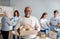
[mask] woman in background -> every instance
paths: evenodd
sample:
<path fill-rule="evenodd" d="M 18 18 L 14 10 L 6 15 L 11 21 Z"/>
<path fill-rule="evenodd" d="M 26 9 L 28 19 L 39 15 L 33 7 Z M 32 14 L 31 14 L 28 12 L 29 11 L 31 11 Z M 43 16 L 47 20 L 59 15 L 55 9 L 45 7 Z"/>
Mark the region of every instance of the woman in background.
<path fill-rule="evenodd" d="M 46 18 L 47 17 L 47 13 L 45 12 L 44 12 L 41 17 L 40 20 L 40 22 L 41 30 L 49 30 L 49 26 L 48 22 Z M 48 31 L 46 31 L 46 32 L 47 32 Z"/>
<path fill-rule="evenodd" d="M 19 18 L 19 14 L 18 10 L 15 10 L 14 13 L 14 15 L 12 19 L 13 28 L 13 32 L 14 31 L 16 24 L 20 17 Z M 15 35 L 13 35 L 13 39 L 15 39 Z M 19 39 L 19 36 L 16 38 Z"/>
<path fill-rule="evenodd" d="M 9 17 L 10 19 L 10 13 L 6 11 L 4 13 L 4 17 L 3 15 L 1 22 L 2 22 L 2 25 L 1 32 L 3 39 L 8 39 L 9 35 L 10 27 L 11 25 Z M 0 39 L 1 39 L 1 38 L 0 37 Z"/>

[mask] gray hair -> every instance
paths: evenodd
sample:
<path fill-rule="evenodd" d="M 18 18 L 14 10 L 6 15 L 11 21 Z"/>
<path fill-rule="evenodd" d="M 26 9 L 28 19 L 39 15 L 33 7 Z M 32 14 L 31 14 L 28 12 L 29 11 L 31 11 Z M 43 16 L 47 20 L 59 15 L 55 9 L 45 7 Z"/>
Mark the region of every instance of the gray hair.
<path fill-rule="evenodd" d="M 6 14 L 6 11 L 3 11 L 5 17 Z"/>
<path fill-rule="evenodd" d="M 7 13 L 8 12 L 10 11 L 3 11 L 4 15 L 4 17 Z"/>

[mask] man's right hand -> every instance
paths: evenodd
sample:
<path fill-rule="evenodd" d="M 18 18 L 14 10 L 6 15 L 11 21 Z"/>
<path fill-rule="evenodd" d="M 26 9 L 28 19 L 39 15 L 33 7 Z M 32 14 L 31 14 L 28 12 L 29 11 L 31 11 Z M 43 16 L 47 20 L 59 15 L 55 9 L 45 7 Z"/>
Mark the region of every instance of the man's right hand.
<path fill-rule="evenodd" d="M 59 24 L 58 22 L 57 27 L 60 28 L 60 23 Z"/>

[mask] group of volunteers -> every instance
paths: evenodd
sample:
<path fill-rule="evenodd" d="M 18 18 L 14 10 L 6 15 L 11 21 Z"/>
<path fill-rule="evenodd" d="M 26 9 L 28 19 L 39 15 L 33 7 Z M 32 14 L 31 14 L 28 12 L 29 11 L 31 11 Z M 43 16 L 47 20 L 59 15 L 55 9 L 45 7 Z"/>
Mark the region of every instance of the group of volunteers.
<path fill-rule="evenodd" d="M 47 12 L 45 12 L 42 15 L 39 20 L 37 18 L 31 15 L 32 11 L 31 7 L 28 6 L 26 7 L 25 7 L 24 12 L 25 15 L 24 16 L 20 16 L 20 14 L 18 10 L 16 10 L 14 11 L 13 16 L 12 18 L 9 18 L 10 13 L 7 11 L 4 12 L 4 16 L 2 17 L 1 22 L 2 22 L 2 28 L 1 28 L 1 33 L 3 37 L 3 39 L 8 39 L 9 37 L 10 26 L 13 26 L 12 28 L 13 28 L 12 31 L 17 30 L 18 28 L 20 28 L 20 30 L 23 30 L 24 26 L 29 27 L 30 30 L 32 29 L 32 30 L 37 30 L 38 32 L 40 32 L 40 30 L 48 30 L 49 32 L 50 30 L 55 30 L 60 28 L 60 17 L 58 16 L 59 14 L 58 10 L 55 10 L 53 11 L 53 16 L 48 23 L 47 16 L 48 16 L 48 13 Z M 33 35 L 23 36 L 21 37 L 21 36 L 17 36 L 17 38 L 15 38 L 15 35 L 13 35 L 12 39 L 36 39 L 36 34 L 33 34 Z M 26 25 L 29 25 L 29 26 L 26 26 Z M 39 13 L 40 14 L 40 13 Z M 38 16 L 38 15 L 37 15 Z M 29 26 L 30 26 L 30 27 Z M 46 31 L 47 32 L 47 31 Z M 27 34 L 27 33 L 26 33 Z"/>

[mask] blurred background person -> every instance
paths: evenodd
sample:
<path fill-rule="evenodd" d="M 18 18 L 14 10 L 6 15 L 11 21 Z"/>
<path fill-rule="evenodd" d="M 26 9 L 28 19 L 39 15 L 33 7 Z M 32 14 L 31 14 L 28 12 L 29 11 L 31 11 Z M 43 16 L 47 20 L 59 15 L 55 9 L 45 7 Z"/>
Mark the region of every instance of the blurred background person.
<path fill-rule="evenodd" d="M 58 10 L 54 10 L 54 15 L 50 20 L 50 22 L 51 30 L 55 30 L 55 29 L 60 27 L 59 25 L 60 23 L 60 19 L 58 15 L 59 14 Z"/>
<path fill-rule="evenodd" d="M 4 12 L 4 16 L 3 16 L 1 21 L 2 23 L 2 24 L 1 32 L 3 39 L 8 39 L 9 35 L 10 27 L 11 26 L 10 21 L 10 16 L 9 18 L 10 14 L 9 11 L 5 11 L 7 12 Z"/>
<path fill-rule="evenodd" d="M 17 10 L 15 10 L 14 13 L 12 20 L 13 30 L 14 31 L 16 24 L 18 21 L 20 17 L 19 15 L 19 11 Z M 13 35 L 13 39 L 16 39 L 15 35 Z M 17 36 L 17 39 L 19 39 L 19 36 Z"/>
<path fill-rule="evenodd" d="M 21 17 L 21 20 L 20 18 L 16 26 L 18 28 L 16 28 L 17 30 L 20 26 L 20 30 L 22 30 L 23 27 L 26 27 L 24 26 L 29 27 L 28 30 L 37 30 L 39 32 L 40 31 L 40 27 L 39 22 L 37 18 L 33 16 L 31 16 L 32 11 L 30 7 L 26 7 L 24 11 L 25 15 L 26 16 Z M 32 34 L 34 35 L 22 36 L 22 39 L 36 39 L 36 34 Z M 35 26 L 36 26 L 36 27 L 35 28 Z M 21 27 L 22 27 L 22 28 L 21 28 Z"/>
<path fill-rule="evenodd" d="M 50 30 L 49 26 L 50 26 L 47 19 L 46 19 L 48 14 L 45 12 L 44 12 L 41 17 L 40 20 L 41 31 L 42 30 L 46 30 L 45 32 L 48 33 L 47 30 L 48 30 L 49 31 Z"/>

